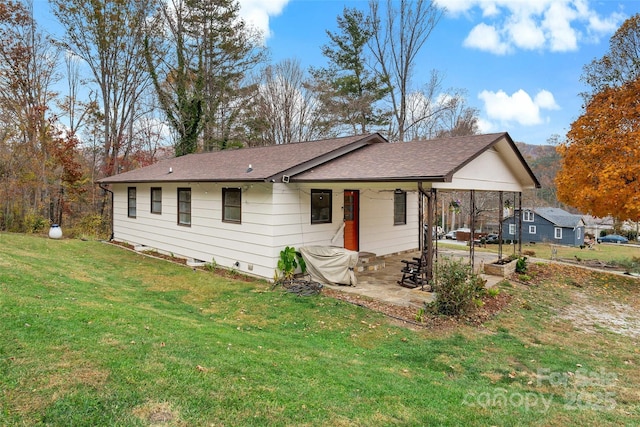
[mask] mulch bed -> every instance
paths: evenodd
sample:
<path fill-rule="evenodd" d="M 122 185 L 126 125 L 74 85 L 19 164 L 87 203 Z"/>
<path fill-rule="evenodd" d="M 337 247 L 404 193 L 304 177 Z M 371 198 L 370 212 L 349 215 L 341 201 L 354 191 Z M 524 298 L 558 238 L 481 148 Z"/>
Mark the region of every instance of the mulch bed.
<path fill-rule="evenodd" d="M 322 292 L 323 295 L 344 301 L 382 313 L 406 326 L 423 327 L 430 329 L 446 329 L 453 328 L 461 324 L 474 325 L 480 325 L 488 320 L 498 313 L 510 303 L 511 296 L 505 293 L 501 293 L 494 297 L 486 296 L 483 299 L 483 305 L 472 312 L 459 317 L 436 315 L 431 314 L 427 312 L 423 313 L 419 321 L 417 317 L 419 309 L 415 307 L 392 304 L 373 299 L 360 295 L 343 292 L 342 291 L 324 288 Z"/>

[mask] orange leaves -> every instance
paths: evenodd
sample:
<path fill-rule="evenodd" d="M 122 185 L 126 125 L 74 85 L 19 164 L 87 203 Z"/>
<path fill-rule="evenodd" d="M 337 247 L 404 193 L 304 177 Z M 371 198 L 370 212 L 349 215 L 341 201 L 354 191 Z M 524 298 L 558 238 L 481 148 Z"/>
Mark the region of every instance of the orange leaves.
<path fill-rule="evenodd" d="M 625 84 L 621 87 L 607 89 L 593 96 L 587 106 L 584 114 L 573 123 L 567 135 L 567 142 L 558 147 L 558 152 L 562 157 L 561 169 L 556 178 L 559 200 L 591 214 L 602 217 L 610 215 L 622 219 L 637 219 L 640 215 L 640 201 L 637 196 L 640 192 L 640 103 L 637 98 L 640 88 L 640 80 Z"/>

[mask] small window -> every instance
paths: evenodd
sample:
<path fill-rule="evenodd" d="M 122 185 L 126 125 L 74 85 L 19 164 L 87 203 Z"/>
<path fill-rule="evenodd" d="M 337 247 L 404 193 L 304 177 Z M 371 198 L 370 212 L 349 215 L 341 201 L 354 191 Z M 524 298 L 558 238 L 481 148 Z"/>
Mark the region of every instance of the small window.
<path fill-rule="evenodd" d="M 556 227 L 554 229 L 554 237 L 557 239 L 562 239 L 562 228 Z"/>
<path fill-rule="evenodd" d="M 532 211 L 523 211 L 523 221 L 526 222 L 534 222 L 534 212 Z"/>
<path fill-rule="evenodd" d="M 536 234 L 536 226 L 532 225 L 530 225 L 529 228 L 529 234 L 534 235 Z"/>
<path fill-rule="evenodd" d="M 332 223 L 332 190 L 311 190 L 311 224 L 328 223 Z"/>
<path fill-rule="evenodd" d="M 517 234 L 516 233 L 516 225 L 514 224 L 509 224 L 509 227 L 508 234 L 513 235 Z"/>
<path fill-rule="evenodd" d="M 137 193 L 136 188 L 137 187 L 128 187 L 128 217 L 132 218 L 136 218 Z"/>
<path fill-rule="evenodd" d="M 178 188 L 178 225 L 191 226 L 191 188 Z"/>
<path fill-rule="evenodd" d="M 151 213 L 157 214 L 161 214 L 162 212 L 162 189 L 158 187 L 155 187 L 151 188 Z"/>
<path fill-rule="evenodd" d="M 394 225 L 402 225 L 406 224 L 406 218 L 407 196 L 407 192 L 400 190 L 396 190 L 394 193 Z"/>
<path fill-rule="evenodd" d="M 222 221 L 224 222 L 241 223 L 241 188 L 222 188 L 222 195 L 223 205 L 222 210 L 223 212 L 222 217 Z"/>

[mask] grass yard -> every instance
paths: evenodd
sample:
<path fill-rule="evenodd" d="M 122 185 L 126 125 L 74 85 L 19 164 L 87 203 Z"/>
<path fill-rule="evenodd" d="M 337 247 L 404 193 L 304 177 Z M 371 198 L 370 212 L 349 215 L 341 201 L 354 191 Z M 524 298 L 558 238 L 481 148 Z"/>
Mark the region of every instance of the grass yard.
<path fill-rule="evenodd" d="M 523 253 L 528 251 L 536 253 L 532 257 L 550 260 L 552 257 L 552 250 L 555 250 L 555 257 L 559 260 L 580 260 L 584 261 L 593 260 L 597 260 L 608 263 L 614 263 L 627 264 L 635 259 L 636 263 L 640 262 L 640 245 L 632 244 L 595 244 L 592 249 L 560 245 L 553 245 L 546 243 L 523 243 L 522 246 Z M 498 244 L 488 244 L 483 247 L 478 245 L 474 246 L 476 251 L 491 252 L 498 253 Z M 456 249 L 460 249 L 462 245 L 439 240 L 438 245 L 445 248 Z M 503 244 L 503 256 L 508 256 L 514 253 L 514 245 Z"/>
<path fill-rule="evenodd" d="M 640 425 L 640 282 L 633 278 L 586 272 L 573 267 L 530 264 L 530 285 L 502 283 L 499 290 L 513 295 L 509 307 L 481 326 L 464 325 L 436 330 L 403 328 L 379 313 L 325 296 L 298 297 L 259 281 L 234 280 L 137 254 L 106 243 L 71 240 L 52 240 L 41 237 L 0 233 L 0 425 L 87 426 L 110 425 L 133 426 L 309 426 L 440 425 L 463 426 Z"/>

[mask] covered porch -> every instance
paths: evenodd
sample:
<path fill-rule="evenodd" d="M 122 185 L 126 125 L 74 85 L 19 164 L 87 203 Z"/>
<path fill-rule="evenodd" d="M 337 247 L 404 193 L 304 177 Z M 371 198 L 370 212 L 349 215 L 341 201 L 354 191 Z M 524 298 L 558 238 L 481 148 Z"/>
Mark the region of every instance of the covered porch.
<path fill-rule="evenodd" d="M 421 287 L 411 288 L 400 286 L 398 282 L 402 275 L 401 271 L 404 266 L 402 260 L 421 256 L 421 251 L 416 251 L 399 254 L 390 255 L 383 257 L 385 268 L 365 270 L 355 273 L 358 281 L 357 286 L 325 285 L 327 288 L 365 297 L 386 303 L 418 309 L 424 307 L 424 304 L 433 301 L 435 297 L 432 292 L 425 292 Z M 503 279 L 500 277 L 483 274 L 479 270 L 483 264 L 495 260 L 495 253 L 476 252 L 474 256 L 474 271 L 480 274 L 487 282 L 485 287 L 492 287 Z M 469 261 L 469 250 L 462 249 L 441 249 L 437 252 L 439 257 L 462 258 Z"/>

